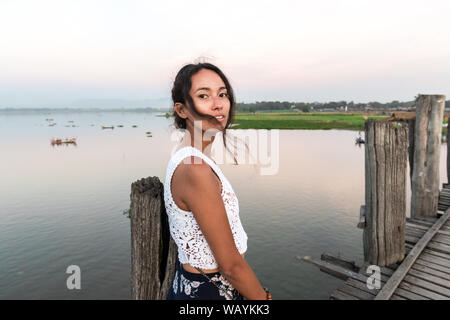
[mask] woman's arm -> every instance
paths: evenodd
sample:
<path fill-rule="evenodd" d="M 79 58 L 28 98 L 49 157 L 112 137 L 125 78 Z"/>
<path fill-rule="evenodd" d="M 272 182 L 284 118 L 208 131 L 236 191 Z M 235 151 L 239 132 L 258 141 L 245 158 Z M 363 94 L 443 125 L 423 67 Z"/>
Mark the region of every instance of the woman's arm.
<path fill-rule="evenodd" d="M 219 266 L 219 270 L 230 283 L 246 298 L 250 300 L 255 299 L 262 300 L 266 300 L 266 293 L 249 265 L 237 250 L 221 195 L 221 187 L 218 183 L 211 168 L 204 161 L 200 164 L 193 164 L 192 160 L 190 164 L 183 165 L 181 174 L 185 180 L 183 184 L 182 199 L 193 213 L 199 226 L 207 241 Z"/>

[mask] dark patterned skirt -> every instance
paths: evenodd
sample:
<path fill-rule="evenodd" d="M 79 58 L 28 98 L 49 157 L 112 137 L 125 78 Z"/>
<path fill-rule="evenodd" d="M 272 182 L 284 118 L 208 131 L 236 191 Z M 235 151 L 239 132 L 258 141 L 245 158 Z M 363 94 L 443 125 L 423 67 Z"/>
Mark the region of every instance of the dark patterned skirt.
<path fill-rule="evenodd" d="M 220 274 L 220 272 L 200 274 L 192 273 L 185 270 L 182 266 L 181 262 L 177 261 L 176 266 L 175 274 L 171 288 L 167 297 L 167 300 L 189 300 L 193 299 L 202 300 L 244 300 L 243 296 Z"/>

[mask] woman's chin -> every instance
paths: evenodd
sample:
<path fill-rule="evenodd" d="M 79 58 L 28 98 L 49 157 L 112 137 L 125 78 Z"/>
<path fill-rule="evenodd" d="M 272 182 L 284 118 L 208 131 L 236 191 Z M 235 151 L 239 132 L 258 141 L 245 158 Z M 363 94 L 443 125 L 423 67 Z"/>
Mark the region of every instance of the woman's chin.
<path fill-rule="evenodd" d="M 218 130 L 222 131 L 226 128 L 226 124 L 227 122 L 225 118 L 224 120 L 220 121 L 218 125 L 218 128 L 221 128 Z"/>
<path fill-rule="evenodd" d="M 217 122 L 219 123 L 215 123 L 210 129 L 212 131 L 217 131 L 213 134 L 217 134 L 219 132 L 224 131 L 226 124 L 226 122 Z"/>

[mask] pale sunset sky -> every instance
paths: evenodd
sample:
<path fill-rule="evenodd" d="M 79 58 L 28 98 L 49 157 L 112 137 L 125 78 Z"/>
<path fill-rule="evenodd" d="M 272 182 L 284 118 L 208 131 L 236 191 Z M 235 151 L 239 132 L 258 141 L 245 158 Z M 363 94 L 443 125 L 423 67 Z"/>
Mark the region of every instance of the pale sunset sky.
<path fill-rule="evenodd" d="M 238 0 L 216 1 L 211 0 L 167 1 L 111 0 L 0 0 L 0 108 L 20 106 L 33 107 L 68 105 L 79 99 L 116 99 L 135 100 L 169 98 L 172 83 L 177 72 L 184 64 L 200 61 L 213 62 L 225 72 L 234 88 L 237 101 L 246 102 L 269 100 L 305 102 L 347 101 L 362 102 L 376 101 L 387 102 L 394 100 L 409 101 L 417 94 L 444 94 L 450 98 L 450 1 L 430 0 L 324 1 L 252 1 Z"/>

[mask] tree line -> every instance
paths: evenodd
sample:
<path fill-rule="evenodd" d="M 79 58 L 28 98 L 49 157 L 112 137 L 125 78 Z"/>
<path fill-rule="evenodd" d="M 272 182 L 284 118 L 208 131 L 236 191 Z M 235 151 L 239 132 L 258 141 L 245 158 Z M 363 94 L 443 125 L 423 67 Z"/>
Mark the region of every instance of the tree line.
<path fill-rule="evenodd" d="M 347 110 L 364 110 L 368 109 L 377 110 L 407 108 L 414 109 L 415 101 L 400 102 L 400 101 L 395 100 L 387 103 L 374 102 L 364 103 L 356 103 L 352 101 L 313 102 L 311 103 L 304 102 L 272 101 L 258 101 L 254 103 L 244 103 L 240 102 L 236 104 L 236 110 L 240 112 L 250 112 L 276 110 L 299 110 L 305 112 L 328 109 L 343 110 L 347 107 Z M 445 101 L 445 108 L 450 108 L 450 100 Z"/>

